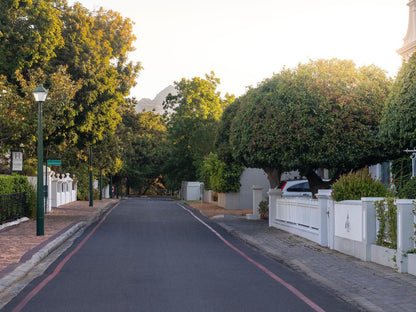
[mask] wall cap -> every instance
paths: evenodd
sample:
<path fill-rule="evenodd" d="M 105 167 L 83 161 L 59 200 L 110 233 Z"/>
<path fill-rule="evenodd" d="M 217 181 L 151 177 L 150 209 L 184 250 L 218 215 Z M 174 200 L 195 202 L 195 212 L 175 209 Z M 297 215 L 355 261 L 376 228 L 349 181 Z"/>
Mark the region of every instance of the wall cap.
<path fill-rule="evenodd" d="M 269 189 L 268 195 L 277 195 L 277 196 L 282 194 L 282 191 L 279 189 Z"/>

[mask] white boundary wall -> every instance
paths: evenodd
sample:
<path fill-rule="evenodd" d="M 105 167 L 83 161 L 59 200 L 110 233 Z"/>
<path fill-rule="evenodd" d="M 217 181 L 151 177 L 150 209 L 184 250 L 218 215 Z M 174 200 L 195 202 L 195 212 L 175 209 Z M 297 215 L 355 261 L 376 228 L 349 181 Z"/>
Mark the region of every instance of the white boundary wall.
<path fill-rule="evenodd" d="M 376 245 L 377 229 L 376 211 L 374 202 L 383 198 L 363 198 L 358 201 L 349 201 L 335 202 L 332 198 L 329 190 L 320 190 L 317 195 L 318 199 L 292 198 L 281 198 L 281 190 L 269 190 L 269 225 L 303 237 L 324 246 L 358 258 L 364 261 L 370 261 L 394 268 L 399 272 L 408 272 L 416 276 L 416 254 L 406 253 L 415 249 L 415 217 L 413 213 L 414 200 L 397 199 L 395 202 L 397 207 L 397 251 Z"/>

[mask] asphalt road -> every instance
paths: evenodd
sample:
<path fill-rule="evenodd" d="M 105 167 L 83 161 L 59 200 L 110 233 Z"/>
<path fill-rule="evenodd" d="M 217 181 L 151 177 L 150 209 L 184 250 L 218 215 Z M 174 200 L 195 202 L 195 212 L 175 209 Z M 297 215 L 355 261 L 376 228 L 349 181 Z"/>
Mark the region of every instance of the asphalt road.
<path fill-rule="evenodd" d="M 224 230 L 195 211 L 177 202 L 146 199 L 129 199 L 122 202 L 98 223 L 93 225 L 40 277 L 30 283 L 3 311 L 90 311 L 198 311 L 354 311 L 358 310 L 298 273 L 261 254 L 230 235 Z"/>

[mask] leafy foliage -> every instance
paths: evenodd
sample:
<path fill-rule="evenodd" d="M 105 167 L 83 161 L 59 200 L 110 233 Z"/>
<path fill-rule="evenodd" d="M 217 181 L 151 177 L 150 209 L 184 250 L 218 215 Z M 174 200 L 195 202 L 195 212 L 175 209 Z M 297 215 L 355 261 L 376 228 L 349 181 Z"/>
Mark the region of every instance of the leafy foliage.
<path fill-rule="evenodd" d="M 329 186 L 316 175 L 316 169 L 323 168 L 330 169 L 336 177 L 351 170 L 359 169 L 366 165 L 378 163 L 386 157 L 377 136 L 384 101 L 389 91 L 390 81 L 382 70 L 374 66 L 356 67 L 352 61 L 332 59 L 312 61 L 306 64 L 301 64 L 295 69 L 284 69 L 278 74 L 260 84 L 257 88 L 250 90 L 240 100 L 243 104 L 236 117 L 232 131 L 231 140 L 235 157 L 250 165 L 256 165 L 261 168 L 268 168 L 296 170 L 308 178 L 311 189 L 315 195 L 319 187 Z"/>
<path fill-rule="evenodd" d="M 390 156 L 394 159 L 403 154 L 403 150 L 416 146 L 416 107 L 415 103 L 416 93 L 416 56 L 415 54 L 410 57 L 408 61 L 403 64 L 393 84 L 391 92 L 387 98 L 380 127 L 380 136 L 384 139 L 390 153 Z"/>
<path fill-rule="evenodd" d="M 232 147 L 230 143 L 230 139 L 232 124 L 235 117 L 240 107 L 240 103 L 237 99 L 235 101 L 226 106 L 222 115 L 220 119 L 218 128 L 218 132 L 215 143 L 216 154 L 217 154 L 219 159 L 224 162 L 228 164 L 237 162 L 233 157 L 233 152 Z"/>
<path fill-rule="evenodd" d="M 215 190 L 213 191 L 223 193 L 230 192 L 239 192 L 241 186 L 240 181 L 240 177 L 245 167 L 234 163 L 227 164 L 218 158 L 217 154 L 211 153 L 205 158 L 204 162 L 200 171 L 201 178 L 205 185 L 205 188 Z"/>
<path fill-rule="evenodd" d="M 74 79 L 82 79 L 82 88 L 76 93 L 75 100 L 78 105 L 74 129 L 76 133 L 75 142 L 81 149 L 87 143 L 92 143 L 102 140 L 104 133 L 114 132 L 121 118 L 118 108 L 125 105 L 124 97 L 128 95 L 130 88 L 135 85 L 134 81 L 137 76 L 141 66 L 127 61 L 127 53 L 133 50 L 132 44 L 135 38 L 132 32 L 132 22 L 128 19 L 123 19 L 117 12 L 100 10 L 96 12 L 89 12 L 77 2 L 73 7 L 66 8 L 61 16 L 65 26 L 62 31 L 65 45 L 57 51 L 57 57 L 52 60 L 53 66 L 64 65 L 68 66 L 68 71 Z"/>
<path fill-rule="evenodd" d="M 269 217 L 269 201 L 268 197 L 265 201 L 261 201 L 259 204 L 259 208 L 258 209 L 261 219 L 268 219 Z"/>
<path fill-rule="evenodd" d="M 343 175 L 332 185 L 333 191 L 333 196 L 334 200 L 338 201 L 347 200 L 361 200 L 362 197 L 383 197 L 387 196 L 388 192 L 382 183 L 379 181 L 374 181 L 369 173 L 368 168 L 363 169 L 355 172 L 351 172 L 347 174 Z"/>
<path fill-rule="evenodd" d="M 166 123 L 166 119 L 162 116 L 153 112 L 144 112 L 137 114 L 132 110 L 127 110 L 123 116 L 123 128 L 120 135 L 124 138 L 125 142 L 123 158 L 124 160 L 122 169 L 118 176 L 127 178 L 127 186 L 141 194 L 145 194 L 151 189 L 164 188 L 161 176 L 162 168 L 168 156 L 168 147 Z"/>
<path fill-rule="evenodd" d="M 387 198 L 380 201 L 376 201 L 375 203 L 377 219 L 379 222 L 379 230 L 377 235 L 376 245 L 387 247 L 393 249 L 397 249 L 397 207 L 395 204 L 394 198 Z"/>
<path fill-rule="evenodd" d="M 276 94 L 276 79 L 264 81 L 257 89 L 250 89 L 247 94 L 237 99 L 233 105 L 239 106 L 234 119 L 231 124 L 230 140 L 233 158 L 248 167 L 255 168 L 262 168 L 268 176 L 271 188 L 276 187 L 280 181 L 280 176 L 283 171 L 283 160 L 287 137 L 279 123 L 280 105 L 274 98 Z"/>
<path fill-rule="evenodd" d="M 0 175 L 0 194 L 10 194 L 15 193 L 26 192 L 26 207 L 25 212 L 27 217 L 33 217 L 33 213 L 35 212 L 36 202 L 36 192 L 29 184 L 27 177 L 18 175 L 12 175 L 14 176 L 6 175 Z"/>
<path fill-rule="evenodd" d="M 128 94 L 141 68 L 140 63 L 135 63 L 128 60 L 128 53 L 134 50 L 133 43 L 136 39 L 132 32 L 133 22 L 114 11 L 99 10 L 91 12 L 78 3 L 68 7 L 66 0 L 46 1 L 24 1 L 15 0 L 3 2 L 0 20 L 3 26 L 0 32 L 0 119 L 0 151 L 4 152 L 11 148 L 24 147 L 25 159 L 33 159 L 35 152 L 37 117 L 37 105 L 33 99 L 32 91 L 41 82 L 49 90 L 48 98 L 43 104 L 43 118 L 45 157 L 54 157 L 62 159 L 67 171 L 82 172 L 88 156 L 89 146 L 93 145 L 95 149 L 94 155 L 99 167 L 107 173 L 115 173 L 121 169 L 121 152 L 122 141 L 117 132 L 124 109 L 129 106 Z M 80 173 L 79 179 L 86 178 Z"/>
<path fill-rule="evenodd" d="M 3 0 L 0 15 L 0 22 L 2 26 L 0 33 L 0 75 L 6 76 L 9 82 L 15 82 L 16 76 L 16 71 L 22 72 L 25 76 L 29 69 L 40 68 L 49 62 L 52 58 L 56 56 L 56 49 L 63 46 L 64 42 L 61 33 L 63 25 L 60 17 L 61 13 L 59 9 L 54 5 L 54 1 L 40 0 L 36 1 L 30 0 L 26 1 L 20 0 Z"/>
<path fill-rule="evenodd" d="M 416 177 L 414 177 L 408 180 L 398 189 L 397 196 L 398 198 L 407 199 L 415 199 L 416 197 Z"/>
<path fill-rule="evenodd" d="M 7 82 L 4 77 L 0 84 L 2 88 L 2 93 L 0 97 L 0 115 L 3 121 L 1 126 L 0 143 L 5 148 L 19 148 L 24 141 L 25 151 L 29 157 L 33 157 L 35 152 L 35 146 L 37 135 L 38 104 L 34 102 L 33 95 L 33 91 L 38 84 L 45 81 L 49 86 L 48 100 L 42 103 L 43 114 L 44 144 L 48 147 L 57 146 L 66 139 L 71 137 L 70 127 L 73 126 L 73 119 L 75 114 L 73 98 L 80 87 L 80 82 L 75 82 L 71 80 L 71 76 L 67 73 L 65 67 L 59 67 L 55 73 L 47 75 L 40 69 L 33 71 L 28 71 L 29 78 L 25 79 L 23 75 L 18 71 L 16 73 L 16 78 L 20 85 L 19 89 L 14 85 Z"/>
<path fill-rule="evenodd" d="M 180 185 L 181 181 L 191 181 L 196 179 L 196 173 L 202 164 L 205 157 L 213 150 L 217 132 L 219 120 L 225 107 L 235 98 L 226 94 L 225 100 L 221 98 L 220 93 L 216 90 L 220 81 L 212 71 L 210 75 L 207 74 L 204 79 L 197 77 L 188 80 L 183 78 L 180 82 L 175 82 L 175 87 L 178 91 L 177 95 L 168 95 L 164 104 L 165 112 L 172 111 L 169 115 L 168 124 L 168 139 L 172 144 L 170 156 L 166 163 L 165 170 L 170 187 L 176 190 Z"/>

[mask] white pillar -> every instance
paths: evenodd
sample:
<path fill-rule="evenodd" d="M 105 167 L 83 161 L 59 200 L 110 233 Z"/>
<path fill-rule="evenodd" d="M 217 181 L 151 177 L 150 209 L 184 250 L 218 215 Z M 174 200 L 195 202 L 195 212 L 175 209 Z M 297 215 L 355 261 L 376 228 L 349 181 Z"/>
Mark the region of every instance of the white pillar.
<path fill-rule="evenodd" d="M 262 198 L 263 194 L 263 187 L 259 186 L 252 186 L 253 202 L 253 207 L 252 205 L 253 213 L 251 214 L 247 214 L 247 219 L 252 220 L 259 220 L 260 218 L 259 210 L 258 212 L 260 202 L 264 199 Z"/>
<path fill-rule="evenodd" d="M 77 182 L 73 182 L 72 196 L 72 200 L 73 202 L 77 201 Z"/>
<path fill-rule="evenodd" d="M 269 194 L 269 226 L 272 226 L 275 219 L 276 219 L 277 199 L 281 197 L 282 196 L 282 192 L 281 189 L 269 189 L 268 196 Z"/>
<path fill-rule="evenodd" d="M 208 202 L 209 203 L 213 202 L 213 198 L 212 200 L 213 195 L 213 191 L 211 190 L 205 190 L 204 193 L 204 202 Z"/>
<path fill-rule="evenodd" d="M 403 273 L 407 273 L 408 269 L 408 262 L 407 251 L 414 249 L 414 223 L 413 206 L 414 208 L 413 200 L 405 199 L 396 199 L 397 211 L 397 246 L 396 263 L 398 267 L 398 272 Z"/>
<path fill-rule="evenodd" d="M 109 185 L 107 184 L 104 189 L 104 196 L 102 197 L 106 198 L 110 198 L 110 196 Z"/>
<path fill-rule="evenodd" d="M 62 180 L 58 178 L 57 183 L 57 200 L 56 207 L 58 207 L 62 205 L 63 204 L 62 197 Z"/>
<path fill-rule="evenodd" d="M 57 191 L 58 183 L 58 179 L 55 174 L 56 173 L 52 172 L 51 185 L 51 192 L 50 196 L 51 200 L 51 207 L 58 207 Z"/>
<path fill-rule="evenodd" d="M 330 247 L 332 250 L 334 247 L 334 224 L 335 220 L 334 217 L 333 208 L 334 206 L 332 198 L 332 190 L 323 189 L 325 190 L 318 190 L 317 196 L 319 203 L 320 214 L 319 231 L 319 243 L 321 246 Z"/>
<path fill-rule="evenodd" d="M 51 169 L 45 166 L 43 166 L 44 180 L 44 184 L 47 188 L 47 196 L 48 196 L 45 201 L 45 211 L 46 213 L 51 212 L 51 202 L 52 204 L 51 194 L 52 188 L 51 190 L 52 177 L 52 173 Z"/>
<path fill-rule="evenodd" d="M 73 198 L 73 179 L 71 178 L 69 173 L 68 172 L 66 177 L 67 185 L 67 203 L 74 201 Z"/>
<path fill-rule="evenodd" d="M 383 198 L 374 198 L 364 197 L 360 200 L 362 201 L 363 221 L 363 241 L 365 245 L 364 255 L 363 260 L 367 261 L 371 261 L 371 245 L 376 244 L 377 237 L 376 220 L 377 216 L 376 215 L 376 210 L 374 202 L 376 201 L 383 200 Z"/>

